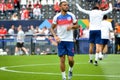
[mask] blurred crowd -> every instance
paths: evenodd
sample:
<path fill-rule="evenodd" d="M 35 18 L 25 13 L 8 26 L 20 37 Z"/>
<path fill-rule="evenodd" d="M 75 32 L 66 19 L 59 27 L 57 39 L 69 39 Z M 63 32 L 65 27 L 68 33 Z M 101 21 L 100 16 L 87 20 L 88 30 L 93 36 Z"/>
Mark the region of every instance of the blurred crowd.
<path fill-rule="evenodd" d="M 39 20 L 43 17 L 41 16 L 45 16 L 43 12 L 42 14 L 42 9 L 47 7 L 43 6 L 46 5 L 52 5 L 52 10 L 50 10 L 55 12 L 55 13 L 60 11 L 59 6 L 59 2 L 62 0 L 0 0 L 0 17 L 2 21 L 2 19 L 13 20 L 24 20 L 35 19 L 39 19 Z M 100 8 L 104 10 L 108 9 L 109 6 L 107 0 L 85 0 L 89 2 L 94 2 L 100 4 Z M 120 10 L 120 0 L 115 0 L 115 2 L 113 4 L 114 10 Z"/>

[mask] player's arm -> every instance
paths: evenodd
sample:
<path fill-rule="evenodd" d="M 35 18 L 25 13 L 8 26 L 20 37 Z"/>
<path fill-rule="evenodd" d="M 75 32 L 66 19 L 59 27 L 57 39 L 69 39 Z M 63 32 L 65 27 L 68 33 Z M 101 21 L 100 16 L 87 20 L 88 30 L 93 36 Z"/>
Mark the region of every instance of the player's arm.
<path fill-rule="evenodd" d="M 79 11 L 83 12 L 84 13 L 89 14 L 91 12 L 88 10 L 83 9 L 79 6 L 80 5 L 76 3 L 76 5 Z"/>
<path fill-rule="evenodd" d="M 77 23 L 73 23 L 72 29 L 78 29 L 79 27 L 78 23 L 76 22 Z"/>
<path fill-rule="evenodd" d="M 51 29 L 50 27 L 50 31 L 55 38 L 57 36 L 54 30 L 56 28 L 56 24 L 52 24 Z"/>
<path fill-rule="evenodd" d="M 57 25 L 56 24 L 52 24 L 51 29 L 50 27 L 50 31 L 55 39 L 58 43 L 61 41 L 60 39 L 56 34 L 54 30 L 55 29 Z"/>
<path fill-rule="evenodd" d="M 74 29 L 78 29 L 79 27 L 78 23 L 76 22 L 77 23 L 73 23 L 73 25 L 67 27 L 67 31 Z"/>
<path fill-rule="evenodd" d="M 105 11 L 103 11 L 103 13 L 104 15 L 112 11 L 113 7 L 112 9 L 112 5 L 113 4 L 109 3 L 109 9 Z"/>

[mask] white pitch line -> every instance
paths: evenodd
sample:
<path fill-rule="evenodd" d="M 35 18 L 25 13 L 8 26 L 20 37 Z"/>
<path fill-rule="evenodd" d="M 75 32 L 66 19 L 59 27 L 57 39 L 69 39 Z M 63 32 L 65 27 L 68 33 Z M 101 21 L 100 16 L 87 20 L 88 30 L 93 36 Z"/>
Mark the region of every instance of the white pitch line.
<path fill-rule="evenodd" d="M 52 63 L 54 64 L 37 64 L 25 65 L 13 66 L 5 67 L 1 67 L 0 70 L 9 72 L 20 73 L 33 74 L 37 74 L 50 75 L 58 75 L 56 76 L 62 75 L 60 73 L 56 73 L 42 72 L 33 72 L 21 71 L 6 69 L 9 68 L 18 67 L 31 66 L 45 65 L 57 65 L 57 63 Z M 92 75 L 88 74 L 74 74 L 74 76 L 83 76 L 87 77 L 85 76 L 92 77 L 96 77 L 94 76 L 99 77 L 107 77 L 116 78 L 120 78 L 120 75 L 98 75 L 90 74 Z M 78 62 L 77 64 L 79 64 Z M 82 63 L 81 62 L 81 64 L 82 64 Z M 84 64 L 85 64 L 85 63 L 84 62 Z"/>

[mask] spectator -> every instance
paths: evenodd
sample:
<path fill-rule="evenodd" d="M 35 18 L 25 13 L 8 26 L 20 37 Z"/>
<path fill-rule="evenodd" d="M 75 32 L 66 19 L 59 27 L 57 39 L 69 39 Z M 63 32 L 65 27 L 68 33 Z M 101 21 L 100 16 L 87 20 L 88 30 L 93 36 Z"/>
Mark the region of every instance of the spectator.
<path fill-rule="evenodd" d="M 33 5 L 30 0 L 27 5 L 27 8 L 29 12 L 30 19 L 32 19 L 33 15 Z"/>
<path fill-rule="evenodd" d="M 41 30 L 37 25 L 35 29 L 35 34 L 39 34 L 39 33 Z"/>
<path fill-rule="evenodd" d="M 120 45 L 120 23 L 116 23 L 115 30 L 115 46 L 116 44 L 115 49 L 115 53 L 119 53 L 117 52 L 118 50 L 118 45 Z"/>
<path fill-rule="evenodd" d="M 80 38 L 83 34 L 83 31 L 82 26 L 80 26 L 79 31 L 79 36 Z"/>
<path fill-rule="evenodd" d="M 4 1 L 4 0 L 0 3 L 0 11 L 3 13 L 5 13 L 6 9 L 6 5 Z"/>
<path fill-rule="evenodd" d="M 41 12 L 41 8 L 40 10 L 39 6 L 36 6 L 33 10 L 33 16 L 35 19 L 39 19 L 40 20 L 42 15 Z"/>
<path fill-rule="evenodd" d="M 41 34 L 48 35 L 49 31 L 47 28 L 48 27 L 43 27 L 41 32 L 39 33 Z"/>
<path fill-rule="evenodd" d="M 60 12 L 60 8 L 58 3 L 57 1 L 54 5 L 54 10 L 56 13 Z"/>
<path fill-rule="evenodd" d="M 28 20 L 29 18 L 29 12 L 25 6 L 23 6 L 22 10 L 20 12 L 21 16 L 21 20 Z"/>
<path fill-rule="evenodd" d="M 31 1 L 29 1 L 27 5 L 27 8 L 33 8 L 33 5 Z"/>
<path fill-rule="evenodd" d="M 10 1 L 12 0 L 9 0 L 7 4 L 6 3 L 7 12 L 13 13 L 14 11 L 14 6 L 12 2 Z"/>
<path fill-rule="evenodd" d="M 0 39 L 3 38 L 5 38 L 6 33 L 7 35 L 7 29 L 3 26 L 5 25 L 1 25 L 0 30 Z"/>
<path fill-rule="evenodd" d="M 34 26 L 32 25 L 30 25 L 30 30 L 29 28 L 28 33 L 33 34 L 35 33 Z"/>
<path fill-rule="evenodd" d="M 44 40 L 49 37 L 47 36 L 49 33 L 49 31 L 47 27 L 43 27 L 41 30 L 40 28 L 38 33 L 35 34 L 40 35 L 42 36 L 38 36 L 37 39 L 40 40 Z"/>
<path fill-rule="evenodd" d="M 20 0 L 14 0 L 14 8 L 20 10 Z"/>
<path fill-rule="evenodd" d="M 9 36 L 10 34 L 10 38 L 14 38 L 14 33 L 15 35 L 14 31 L 15 27 L 13 24 L 9 30 L 8 31 Z"/>
<path fill-rule="evenodd" d="M 13 13 L 12 17 L 11 15 L 11 20 L 15 20 L 14 21 L 19 19 L 17 15 L 17 13 Z"/>
<path fill-rule="evenodd" d="M 83 38 L 88 38 L 89 40 L 89 27 L 86 27 L 83 31 L 82 39 Z"/>
<path fill-rule="evenodd" d="M 34 8 L 38 6 L 40 8 L 42 8 L 42 6 L 38 0 L 34 5 Z"/>

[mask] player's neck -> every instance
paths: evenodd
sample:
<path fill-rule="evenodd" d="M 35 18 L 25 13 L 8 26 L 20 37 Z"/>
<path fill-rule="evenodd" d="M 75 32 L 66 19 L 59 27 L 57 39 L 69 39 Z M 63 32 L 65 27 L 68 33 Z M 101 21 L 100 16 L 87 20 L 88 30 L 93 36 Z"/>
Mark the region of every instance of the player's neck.
<path fill-rule="evenodd" d="M 63 15 L 66 15 L 67 12 L 63 11 L 61 11 L 62 16 Z"/>

